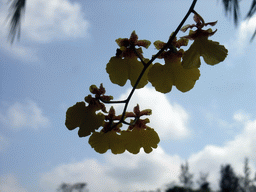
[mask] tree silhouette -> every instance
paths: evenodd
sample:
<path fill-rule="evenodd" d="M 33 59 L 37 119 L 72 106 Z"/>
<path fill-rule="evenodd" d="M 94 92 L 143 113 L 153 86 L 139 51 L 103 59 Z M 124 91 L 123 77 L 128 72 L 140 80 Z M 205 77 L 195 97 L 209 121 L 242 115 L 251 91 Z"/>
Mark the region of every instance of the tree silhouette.
<path fill-rule="evenodd" d="M 251 173 L 249 165 L 249 159 L 246 157 L 244 161 L 244 164 L 243 175 L 239 177 L 239 183 L 240 191 L 243 192 L 256 192 L 256 186 L 254 184 L 255 180 L 256 182 L 256 177 L 252 179 L 251 180 L 250 174 L 251 176 Z"/>
<path fill-rule="evenodd" d="M 88 192 L 88 189 L 86 189 L 87 184 L 85 183 L 76 183 L 72 185 L 73 184 L 62 183 L 58 189 L 57 190 L 57 191 L 64 192 L 73 192 L 75 190 L 79 192 L 87 191 Z"/>
<path fill-rule="evenodd" d="M 197 182 L 198 183 L 200 187 L 200 191 L 203 192 L 209 192 L 210 190 L 209 184 L 210 186 L 210 184 L 207 180 L 207 178 L 209 174 L 207 173 L 200 172 L 200 174 L 199 178 Z"/>
<path fill-rule="evenodd" d="M 174 188 L 170 188 L 165 191 L 167 192 L 186 192 L 186 189 L 182 187 L 176 186 L 172 187 Z"/>
<path fill-rule="evenodd" d="M 243 176 L 239 178 L 239 184 L 242 192 L 249 192 L 250 190 L 249 191 L 251 181 L 250 178 L 250 169 L 248 164 L 249 162 L 248 158 L 245 158 L 244 167 L 244 174 Z"/>
<path fill-rule="evenodd" d="M 184 165 L 182 163 L 181 168 L 181 173 L 179 177 L 180 181 L 183 185 L 183 186 L 188 192 L 188 188 L 189 189 L 192 187 L 193 183 L 192 179 L 193 177 L 193 173 L 192 175 L 189 171 L 189 165 L 187 161 L 186 162 Z"/>
<path fill-rule="evenodd" d="M 230 164 L 225 165 L 227 166 L 221 166 L 221 173 L 220 188 L 221 188 L 220 192 L 237 192 L 239 187 L 238 181 L 238 177 L 235 174 L 233 170 L 233 169 Z"/>

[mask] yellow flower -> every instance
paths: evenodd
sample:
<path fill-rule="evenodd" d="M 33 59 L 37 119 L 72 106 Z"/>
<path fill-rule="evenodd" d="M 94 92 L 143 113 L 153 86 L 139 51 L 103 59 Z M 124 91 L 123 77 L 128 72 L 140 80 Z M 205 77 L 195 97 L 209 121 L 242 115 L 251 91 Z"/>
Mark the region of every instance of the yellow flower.
<path fill-rule="evenodd" d="M 197 27 L 197 31 L 190 30 L 189 35 L 182 38 L 185 38 L 193 40 L 195 40 L 194 41 L 190 47 L 184 54 L 182 62 L 182 66 L 185 68 L 199 68 L 201 64 L 200 60 L 200 56 L 202 56 L 207 64 L 212 65 L 218 64 L 218 63 L 223 61 L 226 58 L 228 51 L 224 46 L 219 44 L 219 43 L 214 41 L 208 40 L 208 37 L 214 35 L 217 30 L 214 31 L 210 28 L 206 30 L 201 29 L 208 25 L 212 26 L 216 25 L 217 21 L 213 22 L 205 23 L 203 19 L 199 14 L 195 13 L 194 18 L 194 22 L 195 20 L 196 24 L 184 26 L 181 30 L 184 32 L 189 28 Z"/>
<path fill-rule="evenodd" d="M 91 85 L 89 89 L 92 94 L 96 94 L 95 95 L 93 98 L 91 95 L 86 96 L 84 99 L 89 105 L 89 107 L 93 108 L 95 111 L 100 110 L 104 111 L 102 112 L 107 112 L 104 103 L 101 102 L 101 99 L 105 101 L 109 101 L 113 99 L 113 97 L 112 96 L 108 96 L 104 95 L 106 91 L 102 83 L 99 88 L 95 85 Z"/>
<path fill-rule="evenodd" d="M 93 132 L 89 139 L 89 143 L 94 150 L 99 153 L 105 153 L 109 148 L 113 154 L 121 154 L 126 150 L 134 154 L 140 153 L 139 152 L 142 147 L 146 153 L 150 153 L 153 149 L 151 148 L 157 148 L 157 145 L 160 141 L 158 134 L 151 128 L 145 125 L 149 123 L 149 119 L 140 120 L 142 119 L 137 119 L 133 125 L 133 121 L 131 121 L 131 124 L 126 131 L 120 131 L 121 124 L 118 124 L 115 128 L 111 130 L 106 132 L 109 126 L 109 122 L 105 122 L 104 128 L 99 132 Z M 145 110 L 138 112 L 140 107 L 136 106 L 135 112 L 136 111 L 142 115 L 148 114 L 149 110 Z"/>
<path fill-rule="evenodd" d="M 144 64 L 148 62 L 149 61 L 148 59 L 144 59 L 143 56 L 143 52 L 141 47 L 147 48 L 150 46 L 151 42 L 147 40 L 138 40 L 138 37 L 134 30 L 129 39 L 127 38 L 120 38 L 115 41 L 119 45 L 120 49 L 117 49 L 116 56 L 111 58 L 107 64 L 106 66 L 106 70 L 112 83 L 117 84 L 120 86 L 124 86 L 129 78 L 130 81 L 132 86 L 134 86 L 140 74 L 144 67 Z M 138 89 L 144 87 L 148 82 L 146 76 L 147 73 L 149 68 L 145 71 L 145 74 L 141 79 L 139 83 L 136 88 Z M 143 62 L 142 62 L 138 60 L 138 56 L 142 59 L 143 59 Z M 135 47 L 140 47 L 138 48 Z"/>
<path fill-rule="evenodd" d="M 106 70 L 112 83 L 117 84 L 120 86 L 124 86 L 129 78 L 130 81 L 132 86 L 134 86 L 140 74 L 144 67 L 142 63 L 143 62 L 138 61 L 136 57 L 127 57 L 123 58 L 119 57 L 112 57 L 106 67 Z M 146 73 L 147 75 L 148 70 L 149 69 L 147 69 L 144 76 L 142 77 L 140 82 L 137 87 L 137 88 L 141 88 L 145 86 L 148 83 Z"/>
<path fill-rule="evenodd" d="M 159 63 L 154 64 L 149 71 L 148 76 L 148 81 L 151 82 L 152 86 L 154 86 L 156 90 L 163 93 L 167 93 L 171 91 L 173 85 L 174 86 L 175 85 L 177 89 L 183 92 L 186 92 L 193 88 L 196 81 L 197 80 L 199 79 L 200 73 L 199 69 L 193 68 L 195 69 L 185 69 L 181 64 L 181 59 L 183 52 L 182 50 L 179 51 L 175 53 L 174 53 L 170 51 L 166 52 L 162 55 L 165 61 L 165 65 L 162 65 Z"/>
<path fill-rule="evenodd" d="M 214 41 L 208 40 L 209 35 L 212 33 L 211 29 L 207 30 L 208 31 L 199 30 L 195 32 L 191 30 L 190 33 L 190 37 L 194 37 L 194 41 L 190 47 L 184 54 L 182 62 L 182 66 L 185 68 L 199 68 L 201 64 L 200 60 L 200 56 L 202 56 L 207 64 L 212 65 L 218 64 L 218 63 L 223 61 L 226 58 L 228 51 L 224 46 L 219 44 L 219 43 Z"/>
<path fill-rule="evenodd" d="M 78 133 L 79 137 L 84 137 L 89 135 L 101 126 L 102 126 L 104 122 L 105 116 L 101 113 L 96 114 L 94 108 L 90 107 L 86 107 L 84 102 L 77 102 L 75 105 L 69 108 L 68 109 L 66 113 L 66 119 L 65 124 L 68 129 L 71 130 L 75 129 L 75 128 L 79 127 L 79 129 Z"/>
<path fill-rule="evenodd" d="M 124 152 L 125 151 L 124 142 L 121 134 L 120 136 L 116 131 L 112 130 L 106 133 L 102 132 L 95 132 L 91 135 L 89 139 L 89 143 L 94 150 L 99 153 L 104 153 L 109 149 L 111 149 L 111 152 L 114 154 L 120 154 Z"/>
<path fill-rule="evenodd" d="M 160 141 L 158 134 L 152 128 L 148 127 L 146 129 L 142 129 L 137 127 L 134 127 L 132 131 L 128 130 L 129 131 L 124 131 L 121 133 L 124 138 L 125 146 L 126 150 L 130 152 L 131 153 L 135 154 L 139 153 L 141 147 L 142 149 L 142 146 L 145 152 L 146 153 L 150 153 L 153 149 L 151 148 L 157 148 L 157 145 Z"/>
<path fill-rule="evenodd" d="M 123 137 L 125 149 L 131 153 L 135 154 L 139 153 L 141 147 L 142 148 L 143 148 L 146 153 L 150 153 L 153 149 L 151 148 L 157 148 L 157 145 L 160 141 L 158 134 L 151 128 L 145 124 L 149 123 L 149 119 L 147 118 L 145 119 L 137 119 L 134 125 L 130 125 L 127 131 L 122 131 L 121 134 Z M 134 120 L 130 122 L 133 124 Z"/>
<path fill-rule="evenodd" d="M 120 120 L 121 116 L 117 116 L 115 115 L 115 111 L 113 107 L 111 107 L 107 116 L 105 116 L 105 120 L 108 120 L 104 122 L 103 129 L 99 132 L 95 132 L 91 135 L 89 139 L 89 143 L 91 146 L 95 151 L 100 153 L 104 153 L 109 149 L 111 149 L 112 153 L 115 154 L 119 154 L 124 152 L 125 151 L 123 138 L 121 134 L 119 133 L 121 132 L 120 128 L 122 125 L 121 123 L 119 124 L 114 123 L 115 120 Z"/>

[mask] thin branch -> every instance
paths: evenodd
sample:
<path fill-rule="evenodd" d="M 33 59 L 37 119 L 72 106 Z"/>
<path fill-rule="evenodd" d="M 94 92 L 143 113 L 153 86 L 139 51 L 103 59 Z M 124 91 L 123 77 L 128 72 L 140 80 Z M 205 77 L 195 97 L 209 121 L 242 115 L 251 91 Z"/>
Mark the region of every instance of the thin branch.
<path fill-rule="evenodd" d="M 167 49 L 174 39 L 181 28 L 184 24 L 187 19 L 191 13 L 193 11 L 196 4 L 197 0 L 193 0 L 193 1 L 187 13 L 175 31 L 169 39 L 165 46 L 153 57 L 152 58 L 144 67 L 139 76 L 128 97 L 127 97 L 125 105 L 120 122 L 124 120 L 125 114 L 130 100 L 134 92 L 140 81 L 146 70 L 159 55 L 166 49 Z M 134 47 L 134 51 L 136 52 L 136 50 Z"/>
<path fill-rule="evenodd" d="M 135 53 L 141 61 L 143 63 L 144 67 L 141 72 L 132 89 L 126 100 L 120 101 L 105 101 L 101 99 L 100 100 L 105 103 L 125 103 L 125 104 L 121 118 L 118 123 L 117 123 L 111 128 L 114 129 L 118 124 L 123 123 L 128 125 L 132 125 L 124 120 L 126 112 L 129 102 L 139 83 L 142 77 L 147 69 L 153 62 L 157 57 L 161 55 L 161 53 L 169 47 L 179 31 L 180 31 L 181 27 L 182 27 L 189 16 L 194 10 L 197 0 L 193 0 L 193 1 L 187 13 L 175 31 L 171 36 L 168 41 L 162 49 L 158 51 L 158 53 L 152 57 L 152 58 L 149 62 L 145 63 L 143 59 L 141 58 L 139 54 L 136 50 L 135 46 L 132 46 L 132 48 Z M 135 123 L 138 118 L 136 120 L 136 117 L 133 123 Z"/>
<path fill-rule="evenodd" d="M 127 98 L 126 100 L 118 101 L 107 101 L 99 97 L 99 100 L 103 102 L 104 103 L 110 104 L 110 103 L 114 104 L 125 103 L 127 102 Z"/>
<path fill-rule="evenodd" d="M 144 66 L 146 65 L 146 64 L 142 57 L 141 56 L 136 50 L 135 46 L 133 44 L 132 48 L 137 57 L 138 57 Z"/>
<path fill-rule="evenodd" d="M 150 65 L 157 57 L 161 55 L 161 52 L 162 54 L 164 50 L 168 48 L 176 36 L 177 34 L 180 30 L 191 13 L 191 11 L 192 13 L 197 2 L 197 0 L 193 0 L 193 1 L 187 13 L 175 31 L 169 39 L 168 41 L 162 49 L 155 55 L 152 58 L 147 64 L 148 65 Z"/>

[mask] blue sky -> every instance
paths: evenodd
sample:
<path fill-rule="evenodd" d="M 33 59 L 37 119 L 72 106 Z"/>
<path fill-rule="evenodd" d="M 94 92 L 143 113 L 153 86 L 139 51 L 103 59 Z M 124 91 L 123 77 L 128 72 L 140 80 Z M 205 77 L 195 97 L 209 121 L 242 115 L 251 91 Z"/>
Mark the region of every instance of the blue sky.
<path fill-rule="evenodd" d="M 110 57 L 115 55 L 117 45 L 114 39 L 129 37 L 134 29 L 141 39 L 147 39 L 153 42 L 157 40 L 166 41 L 177 26 L 189 8 L 191 1 L 185 0 L 157 1 L 153 0 L 127 1 L 129 0 L 89 1 L 53 0 L 49 1 L 39 0 L 28 0 L 20 40 L 11 45 L 7 41 L 8 30 L 6 22 L 7 10 L 6 1 L 2 0 L 0 4 L 0 80 L 1 84 L 0 95 L 0 191 L 25 192 L 35 191 L 50 192 L 55 191 L 61 183 L 87 182 L 89 190 L 93 192 L 100 191 L 108 192 L 165 189 L 165 185 L 174 181 L 178 184 L 180 164 L 188 160 L 191 171 L 194 175 L 195 186 L 200 171 L 209 172 L 209 180 L 213 189 L 218 188 L 220 166 L 229 162 L 238 174 L 242 174 L 244 158 L 248 157 L 252 174 L 256 172 L 256 115 L 255 106 L 256 90 L 255 43 L 248 43 L 254 31 L 256 16 L 249 21 L 243 21 L 235 28 L 230 17 L 226 17 L 220 0 L 198 0 L 195 10 L 208 22 L 219 20 L 214 29 L 219 29 L 211 39 L 224 45 L 230 51 L 225 61 L 215 66 L 208 66 L 202 61 L 200 78 L 193 89 L 186 93 L 181 93 L 175 88 L 168 94 L 158 93 L 149 85 L 135 93 L 130 105 L 130 109 L 139 102 L 141 109 L 152 108 L 153 114 L 150 118 L 150 126 L 158 132 L 161 140 L 159 147 L 149 154 L 145 154 L 142 149 L 136 156 L 126 152 L 120 155 L 114 155 L 110 153 L 98 154 L 88 145 L 88 138 L 78 138 L 77 130 L 68 131 L 64 124 L 66 110 L 89 94 L 89 85 L 103 83 L 108 95 L 113 95 L 115 99 L 125 98 L 131 88 L 129 81 L 123 88 L 111 83 L 105 69 Z M 145 58 L 157 52 L 152 44 L 144 53 Z M 242 2 L 241 12 L 244 13 L 250 6 L 249 2 Z M 192 14 L 185 24 L 193 24 Z M 115 105 L 117 111 L 121 111 L 123 106 Z M 185 36 L 181 31 L 177 37 Z"/>

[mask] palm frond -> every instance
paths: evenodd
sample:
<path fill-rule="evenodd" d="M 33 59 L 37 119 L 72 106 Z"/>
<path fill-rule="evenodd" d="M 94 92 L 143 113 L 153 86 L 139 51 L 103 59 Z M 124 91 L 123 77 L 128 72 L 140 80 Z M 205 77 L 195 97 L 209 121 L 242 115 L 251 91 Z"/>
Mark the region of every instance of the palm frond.
<path fill-rule="evenodd" d="M 233 13 L 233 16 L 235 25 L 239 24 L 238 23 L 238 19 L 240 14 L 239 7 L 239 0 L 222 0 L 222 2 L 223 2 L 226 14 L 230 14 Z"/>
<path fill-rule="evenodd" d="M 9 16 L 7 17 L 10 17 L 10 25 L 9 38 L 11 41 L 12 44 L 16 37 L 16 35 L 19 40 L 20 35 L 21 19 L 24 14 L 25 10 L 25 8 L 26 0 L 10 0 L 11 2 L 11 4 L 9 8 Z"/>
<path fill-rule="evenodd" d="M 238 20 L 240 13 L 239 8 L 239 4 L 240 0 L 222 0 L 225 10 L 226 14 L 230 14 L 233 13 L 233 17 L 235 25 L 237 26 L 238 22 Z M 246 19 L 250 19 L 256 12 L 256 0 L 252 0 L 252 3 L 250 9 L 247 14 L 246 17 Z M 250 40 L 252 42 L 256 36 L 256 28 Z"/>
<path fill-rule="evenodd" d="M 251 7 L 248 13 L 247 14 L 246 18 L 250 18 L 255 14 L 256 10 L 256 0 L 253 0 L 251 6 Z"/>
<path fill-rule="evenodd" d="M 256 0 L 253 0 L 249 11 L 248 12 L 246 16 L 246 19 L 249 19 L 255 14 L 256 10 Z M 250 42 L 252 42 L 256 35 L 256 28 L 250 40 Z"/>

